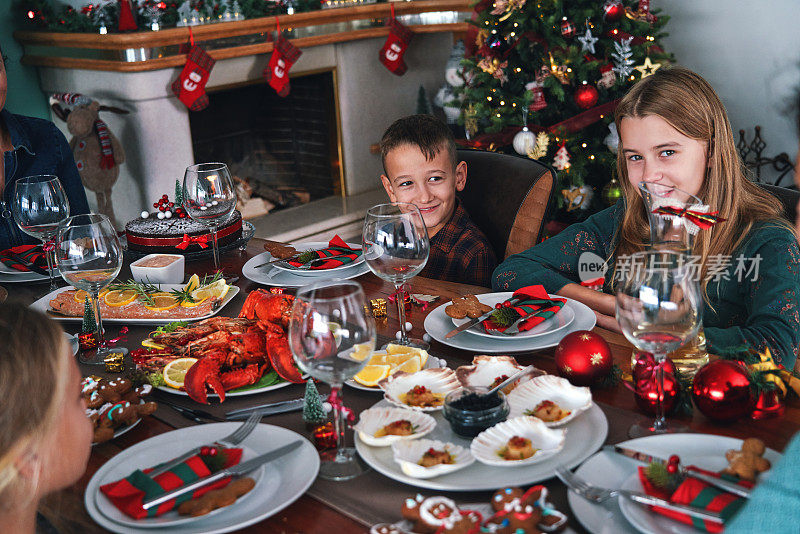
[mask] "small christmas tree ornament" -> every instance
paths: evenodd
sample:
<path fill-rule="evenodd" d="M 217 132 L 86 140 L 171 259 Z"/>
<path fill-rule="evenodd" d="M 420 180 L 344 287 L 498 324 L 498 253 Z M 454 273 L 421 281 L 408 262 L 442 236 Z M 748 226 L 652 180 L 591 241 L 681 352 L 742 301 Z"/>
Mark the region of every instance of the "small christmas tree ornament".
<path fill-rule="evenodd" d="M 578 106 L 584 109 L 589 109 L 593 107 L 597 104 L 599 97 L 599 93 L 595 87 L 584 81 L 576 90 L 574 96 L 575 101 Z"/>
<path fill-rule="evenodd" d="M 564 16 L 561 23 L 561 33 L 563 37 L 569 38 L 573 37 L 576 33 L 576 29 L 575 25 Z"/>
<path fill-rule="evenodd" d="M 313 379 L 309 378 L 306 382 L 303 411 L 302 413 L 303 421 L 308 425 L 320 426 L 327 418 L 322 401 Z"/>
<path fill-rule="evenodd" d="M 614 42 L 615 52 L 611 54 L 615 65 L 612 71 L 616 72 L 620 79 L 628 78 L 633 70 L 634 61 L 632 59 L 633 52 L 631 48 L 631 43 L 634 37 L 627 37 Z"/>
<path fill-rule="evenodd" d="M 276 92 L 280 97 L 286 97 L 290 92 L 289 76 L 288 75 L 290 69 L 302 54 L 302 51 L 296 47 L 278 31 L 278 36 L 274 44 L 273 51 L 268 66 L 264 69 L 263 74 L 268 83 Z"/>
<path fill-rule="evenodd" d="M 594 191 L 590 186 L 586 185 L 578 186 L 574 185 L 569 188 L 561 191 L 562 195 L 565 199 L 566 211 L 570 212 L 576 209 L 587 210 L 590 206 Z"/>
<path fill-rule="evenodd" d="M 692 396 L 695 406 L 709 419 L 726 422 L 733 421 L 751 413 L 755 403 L 749 373 L 744 364 L 726 360 L 717 360 L 704 365 L 695 375 L 692 388 Z"/>
<path fill-rule="evenodd" d="M 604 20 L 608 22 L 615 22 L 621 19 L 625 12 L 625 8 L 620 0 L 607 0 L 602 7 Z"/>
<path fill-rule="evenodd" d="M 560 171 L 564 171 L 570 167 L 570 156 L 568 152 L 564 143 L 562 142 L 554 157 L 553 163 L 553 167 Z"/>
<path fill-rule="evenodd" d="M 555 352 L 555 361 L 559 375 L 567 379 L 573 384 L 579 386 L 589 386 L 609 375 L 612 371 L 613 361 L 611 350 L 607 342 L 599 335 L 586 330 L 580 330 L 567 335 L 559 343 Z"/>
<path fill-rule="evenodd" d="M 598 87 L 606 89 L 613 87 L 616 82 L 616 76 L 613 70 L 613 65 L 609 63 L 600 67 L 599 70 L 601 76 L 597 83 Z"/>
<path fill-rule="evenodd" d="M 81 331 L 85 333 L 93 333 L 97 331 L 97 327 L 95 313 L 91 302 L 89 298 L 85 298 L 84 305 L 84 311 L 82 324 Z"/>
<path fill-rule="evenodd" d="M 523 126 L 522 130 L 515 135 L 513 139 L 513 147 L 516 152 L 521 155 L 526 155 L 535 146 L 536 138 L 535 134 L 528 129 L 527 124 L 528 110 L 523 108 L 522 113 L 523 121 L 522 119 Z"/>
<path fill-rule="evenodd" d="M 641 80 L 655 73 L 662 65 L 661 63 L 652 63 L 650 58 L 651 57 L 647 56 L 643 64 L 634 67 L 635 70 L 639 71 L 641 75 Z"/>
<path fill-rule="evenodd" d="M 545 132 L 539 132 L 536 137 L 535 147 L 527 154 L 529 158 L 537 160 L 544 158 L 547 154 L 548 147 L 549 143 L 549 135 Z"/>
<path fill-rule="evenodd" d="M 581 43 L 582 48 L 582 52 L 590 52 L 591 54 L 595 54 L 595 44 L 600 40 L 592 35 L 588 20 L 587 19 L 586 28 L 586 32 L 582 37 L 578 37 L 578 41 Z"/>
<path fill-rule="evenodd" d="M 616 177 L 615 177 L 604 186 L 601 192 L 601 198 L 606 206 L 611 206 L 616 204 L 622 197 L 623 192 L 620 184 Z"/>

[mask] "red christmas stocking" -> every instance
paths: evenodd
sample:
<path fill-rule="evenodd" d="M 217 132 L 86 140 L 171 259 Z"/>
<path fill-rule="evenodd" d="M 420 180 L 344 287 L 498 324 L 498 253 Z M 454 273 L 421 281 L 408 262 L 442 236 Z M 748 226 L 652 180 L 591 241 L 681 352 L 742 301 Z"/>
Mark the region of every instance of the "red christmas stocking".
<path fill-rule="evenodd" d="M 270 86 L 274 88 L 279 96 L 284 97 L 289 96 L 290 88 L 288 72 L 301 55 L 302 51 L 294 46 L 290 41 L 280 34 L 275 42 L 273 50 L 268 66 L 263 72 L 263 74 Z"/>
<path fill-rule="evenodd" d="M 192 111 L 199 111 L 208 106 L 209 101 L 204 89 L 212 69 L 215 63 L 214 59 L 198 46 L 193 46 L 189 52 L 186 64 L 178 79 L 172 83 L 171 88 L 174 94 Z"/>
<path fill-rule="evenodd" d="M 136 30 L 137 26 L 132 11 L 132 7 L 131 0 L 119 0 L 119 12 L 118 29 L 121 33 L 123 31 Z"/>
<path fill-rule="evenodd" d="M 405 26 L 393 17 L 388 24 L 390 28 L 390 33 L 385 43 L 380 51 L 379 60 L 394 74 L 401 76 L 406 72 L 407 66 L 403 60 L 403 56 L 410 42 L 413 37 L 413 33 Z"/>

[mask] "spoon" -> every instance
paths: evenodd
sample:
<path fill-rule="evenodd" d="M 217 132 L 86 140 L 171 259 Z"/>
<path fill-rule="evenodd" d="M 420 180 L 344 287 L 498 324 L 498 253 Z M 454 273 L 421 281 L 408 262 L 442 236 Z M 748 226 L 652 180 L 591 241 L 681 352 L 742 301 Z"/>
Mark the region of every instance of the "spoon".
<path fill-rule="evenodd" d="M 516 380 L 528 374 L 536 369 L 533 365 L 529 365 L 511 376 L 494 387 L 488 391 L 485 395 L 488 396 L 496 394 L 500 390 L 506 386 L 512 383 Z"/>

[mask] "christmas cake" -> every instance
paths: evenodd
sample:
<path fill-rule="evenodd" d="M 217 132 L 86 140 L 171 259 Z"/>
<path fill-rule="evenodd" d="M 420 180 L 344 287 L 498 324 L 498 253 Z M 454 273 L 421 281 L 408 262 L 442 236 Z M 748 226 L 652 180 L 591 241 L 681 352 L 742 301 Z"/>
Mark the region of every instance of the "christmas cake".
<path fill-rule="evenodd" d="M 145 254 L 156 253 L 166 253 L 179 254 L 206 250 L 210 251 L 213 244 L 213 237 L 208 227 L 188 217 L 180 206 L 175 207 L 165 195 L 153 206 L 160 210 L 154 213 L 142 212 L 141 217 L 128 222 L 125 227 L 125 232 L 129 250 Z M 217 232 L 218 246 L 223 247 L 242 238 L 242 219 L 240 211 L 234 211 L 227 222 L 220 225 Z"/>

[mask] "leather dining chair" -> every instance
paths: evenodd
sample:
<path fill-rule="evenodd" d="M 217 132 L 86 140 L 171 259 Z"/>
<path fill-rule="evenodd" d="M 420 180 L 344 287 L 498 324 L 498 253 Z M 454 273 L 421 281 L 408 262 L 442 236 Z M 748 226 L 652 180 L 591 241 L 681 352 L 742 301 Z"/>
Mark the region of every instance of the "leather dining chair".
<path fill-rule="evenodd" d="M 756 184 L 779 199 L 783 206 L 784 215 L 793 226 L 797 216 L 797 209 L 798 201 L 800 201 L 800 191 L 794 189 L 790 189 L 774 185 L 762 183 L 758 183 Z"/>
<path fill-rule="evenodd" d="M 484 233 L 493 247 L 497 258 L 501 261 L 510 255 L 524 251 L 539 242 L 545 222 L 554 203 L 556 178 L 555 170 L 541 162 L 523 157 L 470 149 L 457 149 L 458 160 L 467 162 L 467 185 L 459 195 L 464 207 L 474 222 Z"/>

